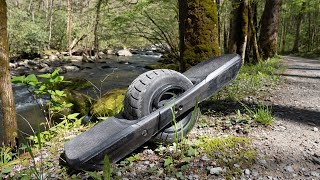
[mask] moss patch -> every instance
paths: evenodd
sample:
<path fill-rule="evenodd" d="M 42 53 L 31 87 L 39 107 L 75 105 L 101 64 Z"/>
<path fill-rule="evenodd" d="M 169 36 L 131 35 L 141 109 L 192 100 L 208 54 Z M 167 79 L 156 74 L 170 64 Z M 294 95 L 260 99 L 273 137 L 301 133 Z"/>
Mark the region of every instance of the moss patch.
<path fill-rule="evenodd" d="M 183 52 L 183 57 L 186 64 L 195 65 L 202 61 L 207 59 L 210 57 L 220 55 L 220 50 L 218 40 L 218 24 L 217 7 L 215 1 L 209 0 L 193 0 L 187 2 L 187 8 L 188 6 L 187 15 L 185 22 L 186 29 L 185 30 L 185 42 Z"/>
<path fill-rule="evenodd" d="M 111 91 L 106 93 L 103 97 L 97 100 L 96 103 L 94 103 L 91 110 L 91 114 L 97 117 L 104 117 L 113 116 L 121 112 L 122 111 L 124 106 L 123 103 L 124 98 L 127 91 L 127 88 L 124 88 L 120 89 L 115 89 Z"/>
<path fill-rule="evenodd" d="M 203 143 L 200 148 L 202 148 L 211 158 L 216 160 L 217 164 L 222 167 L 226 167 L 226 171 L 223 174 L 225 178 L 232 177 L 236 177 L 242 174 L 241 168 L 247 167 L 252 164 L 256 156 L 256 151 L 250 147 L 251 141 L 249 138 L 243 137 L 228 136 L 224 138 L 204 138 Z M 237 164 L 238 166 L 234 165 Z"/>

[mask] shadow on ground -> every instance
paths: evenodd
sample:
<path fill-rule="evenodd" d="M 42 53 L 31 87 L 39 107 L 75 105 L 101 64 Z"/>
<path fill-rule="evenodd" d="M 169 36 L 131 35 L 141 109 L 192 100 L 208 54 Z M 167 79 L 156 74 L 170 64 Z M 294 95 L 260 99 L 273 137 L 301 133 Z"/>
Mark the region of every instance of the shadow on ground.
<path fill-rule="evenodd" d="M 281 119 L 289 121 L 293 121 L 299 123 L 304 123 L 308 125 L 315 126 L 313 125 L 320 126 L 320 112 L 318 111 L 306 109 L 296 108 L 298 107 L 289 106 L 277 105 L 271 104 L 272 111 L 275 117 L 281 118 Z M 246 110 L 244 106 L 246 106 L 250 108 L 254 108 L 259 106 L 259 104 L 242 101 L 240 102 L 228 100 L 217 100 L 215 101 L 207 101 L 202 103 L 200 107 L 201 109 L 202 114 L 208 113 L 210 111 L 222 114 L 226 114 L 235 113 L 237 109 L 238 110 L 242 112 L 246 112 Z"/>

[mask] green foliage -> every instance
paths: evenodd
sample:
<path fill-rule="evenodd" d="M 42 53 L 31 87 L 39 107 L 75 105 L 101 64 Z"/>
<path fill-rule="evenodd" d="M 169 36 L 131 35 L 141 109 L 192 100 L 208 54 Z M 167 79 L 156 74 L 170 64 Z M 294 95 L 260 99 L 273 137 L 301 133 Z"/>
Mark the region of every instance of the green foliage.
<path fill-rule="evenodd" d="M 261 105 L 260 105 L 257 107 L 252 109 L 247 106 L 246 105 L 242 103 L 242 104 L 245 108 L 249 116 L 251 116 L 254 121 L 255 121 L 266 126 L 271 125 L 273 124 L 274 120 L 274 118 L 272 114 L 272 109 L 267 106 Z"/>
<path fill-rule="evenodd" d="M 54 126 L 45 131 L 37 133 L 34 135 L 27 138 L 36 144 L 41 144 L 41 142 L 48 142 L 62 132 L 69 130 L 76 129 L 74 128 L 79 128 L 81 124 L 82 118 L 78 118 L 79 114 L 80 113 L 73 113 L 75 114 L 70 114 L 66 116 L 65 116 L 61 119 L 62 121 Z"/>
<path fill-rule="evenodd" d="M 242 98 L 246 97 L 250 95 L 256 95 L 263 91 L 267 91 L 271 87 L 279 83 L 280 79 L 279 75 L 276 74 L 276 72 L 282 71 L 283 67 L 282 67 L 278 58 L 274 58 L 268 60 L 264 62 L 261 62 L 255 65 L 245 65 L 241 68 L 240 72 L 235 81 L 234 81 L 213 97 L 213 99 L 225 99 L 238 100 Z"/>
<path fill-rule="evenodd" d="M 34 21 L 30 18 L 30 14 L 18 8 L 9 9 L 8 28 L 10 44 L 10 52 L 15 54 L 20 52 L 33 53 L 40 53 L 45 46 L 48 40 L 48 34 L 45 28 L 44 22 L 38 21 L 38 19 Z"/>
<path fill-rule="evenodd" d="M 5 175 L 11 172 L 15 164 L 19 163 L 19 160 L 16 159 L 16 156 L 17 154 L 13 152 L 12 148 L 3 146 L 5 147 L 0 147 L 0 178 L 3 178 L 4 180 Z"/>
<path fill-rule="evenodd" d="M 173 162 L 173 160 L 171 156 L 167 156 L 164 160 L 164 167 L 168 167 L 172 166 Z"/>
<path fill-rule="evenodd" d="M 12 79 L 12 83 L 24 85 L 30 88 L 34 89 L 34 94 L 35 98 L 36 98 L 42 95 L 48 95 L 50 96 L 50 100 L 47 104 L 49 108 L 49 126 L 52 122 L 51 121 L 53 114 L 58 113 L 64 109 L 66 108 L 70 108 L 73 104 L 65 102 L 66 101 L 61 102 L 61 98 L 66 96 L 65 92 L 57 89 L 58 84 L 67 81 L 64 81 L 64 77 L 59 75 L 59 71 L 57 70 L 56 70 L 52 73 L 37 75 L 37 76 L 33 74 L 26 76 L 13 76 Z M 37 78 L 41 78 L 42 81 L 41 81 Z M 47 111 L 44 108 L 43 111 Z"/>

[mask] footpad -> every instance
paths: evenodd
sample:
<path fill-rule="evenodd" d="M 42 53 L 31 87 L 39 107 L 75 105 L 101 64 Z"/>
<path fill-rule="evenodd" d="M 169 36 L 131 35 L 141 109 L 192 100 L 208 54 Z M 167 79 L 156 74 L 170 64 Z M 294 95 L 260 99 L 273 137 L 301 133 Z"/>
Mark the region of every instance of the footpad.
<path fill-rule="evenodd" d="M 74 167 L 81 167 L 90 160 L 95 159 L 101 154 L 102 157 L 105 150 L 118 140 L 119 137 L 122 137 L 122 133 L 127 129 L 130 131 L 132 125 L 136 123 L 135 121 L 131 121 L 120 119 L 112 117 L 107 120 L 100 123 L 95 126 L 87 131 L 81 134 L 65 144 L 65 153 L 66 159 L 69 164 Z M 100 158 L 97 159 L 101 160 Z"/>

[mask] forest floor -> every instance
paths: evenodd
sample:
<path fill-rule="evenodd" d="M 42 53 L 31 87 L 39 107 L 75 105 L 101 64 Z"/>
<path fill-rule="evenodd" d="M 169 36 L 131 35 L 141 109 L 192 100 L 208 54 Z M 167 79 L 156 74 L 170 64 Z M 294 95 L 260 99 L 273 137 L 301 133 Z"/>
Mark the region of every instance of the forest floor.
<path fill-rule="evenodd" d="M 274 126 L 270 129 L 261 128 L 252 132 L 250 136 L 254 137 L 254 146 L 258 149 L 259 159 L 252 169 L 256 177 L 263 177 L 271 179 L 320 179 L 320 133 L 319 129 L 320 125 L 320 60 L 312 60 L 295 57 L 285 56 L 283 61 L 286 67 L 286 71 L 280 75 L 285 78 L 285 83 L 273 91 L 270 96 L 263 99 L 272 105 L 273 111 L 276 118 Z"/>

